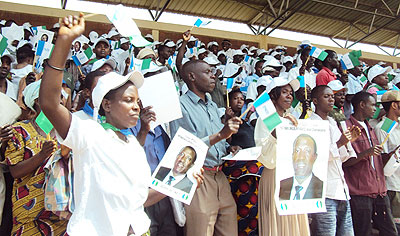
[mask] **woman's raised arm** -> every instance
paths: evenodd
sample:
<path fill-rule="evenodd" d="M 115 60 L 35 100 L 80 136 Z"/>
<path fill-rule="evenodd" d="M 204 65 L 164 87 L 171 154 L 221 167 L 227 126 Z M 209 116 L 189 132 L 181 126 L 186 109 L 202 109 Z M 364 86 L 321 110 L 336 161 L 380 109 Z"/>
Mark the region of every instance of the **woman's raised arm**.
<path fill-rule="evenodd" d="M 79 16 L 69 16 L 62 19 L 58 35 L 53 52 L 47 64 L 43 75 L 40 89 L 39 102 L 41 109 L 62 138 L 65 139 L 68 133 L 72 117 L 70 112 L 64 106 L 60 104 L 60 95 L 64 70 L 68 54 L 71 46 L 74 39 L 80 36 L 84 32 L 85 24 L 82 12 Z"/>

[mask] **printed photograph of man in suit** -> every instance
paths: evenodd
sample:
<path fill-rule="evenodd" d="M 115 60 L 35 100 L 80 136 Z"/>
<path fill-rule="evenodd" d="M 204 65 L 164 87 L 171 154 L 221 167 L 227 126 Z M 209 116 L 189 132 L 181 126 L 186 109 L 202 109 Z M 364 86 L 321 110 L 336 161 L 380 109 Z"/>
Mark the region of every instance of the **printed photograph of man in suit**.
<path fill-rule="evenodd" d="M 174 163 L 173 169 L 161 166 L 160 168 L 155 176 L 155 178 L 159 180 L 168 185 L 170 185 L 187 193 L 189 193 L 194 183 L 188 178 L 187 173 L 190 168 L 194 165 L 197 156 L 196 152 L 193 147 L 187 146 L 183 147 L 178 154 Z"/>
<path fill-rule="evenodd" d="M 294 141 L 293 148 L 292 159 L 294 171 L 294 176 L 280 181 L 280 189 L 279 196 L 280 200 L 296 200 L 322 198 L 323 183 L 320 179 L 313 174 L 313 165 L 317 158 L 317 146 L 314 138 L 307 134 L 300 134 Z"/>

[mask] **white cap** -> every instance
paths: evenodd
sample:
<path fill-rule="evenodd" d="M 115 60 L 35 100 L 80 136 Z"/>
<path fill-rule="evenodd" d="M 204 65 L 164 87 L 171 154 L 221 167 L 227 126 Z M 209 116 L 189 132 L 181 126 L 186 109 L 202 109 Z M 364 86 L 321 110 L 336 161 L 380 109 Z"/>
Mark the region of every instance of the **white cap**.
<path fill-rule="evenodd" d="M 391 67 L 387 67 L 385 68 L 377 64 L 373 66 L 369 69 L 368 74 L 368 79 L 371 83 L 373 79 L 377 76 L 386 73 L 384 72 L 388 72 L 392 69 Z"/>
<path fill-rule="evenodd" d="M 266 60 L 263 66 L 264 67 L 268 66 L 275 67 L 282 67 L 281 63 L 275 58 L 272 56 L 268 56 L 270 57 L 264 57 L 264 60 Z"/>
<path fill-rule="evenodd" d="M 165 46 L 171 48 L 176 46 L 176 44 L 172 41 L 168 41 L 165 45 L 164 43 Z"/>
<path fill-rule="evenodd" d="M 28 22 L 26 22 L 22 25 L 25 31 L 26 30 L 31 31 L 31 29 L 29 29 L 33 26 Z"/>
<path fill-rule="evenodd" d="M 221 50 L 217 53 L 217 57 L 218 57 L 222 54 L 226 56 L 226 55 L 225 51 Z"/>
<path fill-rule="evenodd" d="M 347 90 L 343 85 L 341 81 L 339 80 L 332 80 L 334 81 L 330 81 L 327 85 L 328 86 L 335 92 L 337 92 L 345 89 L 346 90 Z"/>
<path fill-rule="evenodd" d="M 107 59 L 103 58 L 104 59 L 100 59 L 93 63 L 93 65 L 91 71 L 95 71 L 100 68 L 105 64 L 106 64 L 110 65 L 113 69 L 114 71 L 116 68 L 116 64 L 115 60 L 111 58 Z"/>
<path fill-rule="evenodd" d="M 217 65 L 221 63 L 213 57 L 207 57 L 203 59 L 205 60 L 204 61 L 208 63 L 210 65 Z"/>
<path fill-rule="evenodd" d="M 153 36 L 151 35 L 153 34 L 148 34 L 143 37 L 145 38 L 150 38 L 154 40 Z"/>
<path fill-rule="evenodd" d="M 249 45 L 243 44 L 242 44 L 240 48 L 240 50 L 247 49 L 248 50 Z"/>
<path fill-rule="evenodd" d="M 188 41 L 189 42 L 195 41 L 198 40 L 194 37 L 192 35 Z"/>
<path fill-rule="evenodd" d="M 91 42 L 96 42 L 96 40 L 97 40 L 99 36 L 97 32 L 93 31 L 92 30 L 89 34 L 89 38 Z"/>
<path fill-rule="evenodd" d="M 271 54 L 272 57 L 273 55 L 273 57 L 277 55 L 281 55 L 279 52 L 275 51 L 274 50 Z"/>
<path fill-rule="evenodd" d="M 207 44 L 207 48 L 208 48 L 214 45 L 216 46 L 220 46 L 219 45 L 217 42 L 213 41 L 212 41 Z"/>
<path fill-rule="evenodd" d="M 94 110 L 93 119 L 97 121 L 99 109 L 100 109 L 104 96 L 111 90 L 119 88 L 123 85 L 129 80 L 139 89 L 144 83 L 144 78 L 141 72 L 137 71 L 133 71 L 133 72 L 125 76 L 120 75 L 115 72 L 111 72 L 99 78 L 98 82 L 93 90 L 92 95 L 92 99 Z"/>
<path fill-rule="evenodd" d="M 273 88 L 278 87 L 284 86 L 288 84 L 291 86 L 294 91 L 296 91 L 299 89 L 300 85 L 299 79 L 298 81 L 297 78 L 293 79 L 289 79 L 288 77 L 276 77 L 274 78 L 273 78 L 266 88 L 266 91 L 269 93 Z"/>
<path fill-rule="evenodd" d="M 260 55 L 264 53 L 266 53 L 268 52 L 264 49 L 257 49 L 257 55 Z"/>
<path fill-rule="evenodd" d="M 297 47 L 297 51 L 301 48 L 303 47 L 301 46 L 307 45 L 308 46 L 312 46 L 311 42 L 309 40 L 305 40 L 301 42 Z"/>
<path fill-rule="evenodd" d="M 6 57 L 10 58 L 11 62 L 11 63 L 15 62 L 15 59 L 13 55 L 6 49 L 3 53 L 3 56 L 2 54 L 1 58 Z"/>
<path fill-rule="evenodd" d="M 107 38 L 110 38 L 114 36 L 119 35 L 119 33 L 115 30 L 110 30 L 107 36 Z"/>
<path fill-rule="evenodd" d="M 279 45 L 274 48 L 276 49 L 281 49 L 286 50 L 287 48 L 281 45 Z"/>
<path fill-rule="evenodd" d="M 285 58 L 284 56 L 282 62 L 284 63 L 289 62 L 289 61 L 293 63 L 294 61 L 293 57 L 289 56 L 285 56 Z"/>
<path fill-rule="evenodd" d="M 20 40 L 16 48 L 18 49 L 26 45 L 27 44 L 29 44 L 33 50 L 33 44 L 30 42 L 26 40 Z"/>
<path fill-rule="evenodd" d="M 244 53 L 240 50 L 234 50 L 233 55 L 231 56 L 242 55 L 242 56 L 246 54 Z"/>
<path fill-rule="evenodd" d="M 201 53 L 205 53 L 208 51 L 206 49 L 202 48 L 201 47 L 198 51 L 198 55 L 203 54 Z"/>
<path fill-rule="evenodd" d="M 1 20 L 0 23 L 1 25 L 5 25 L 6 21 L 7 20 Z"/>
<path fill-rule="evenodd" d="M 54 28 L 60 28 L 60 24 L 58 22 L 54 24 L 53 27 Z"/>
<path fill-rule="evenodd" d="M 266 87 L 270 84 L 273 79 L 271 76 L 267 75 L 265 76 L 263 76 L 258 79 L 256 85 L 256 87 L 261 86 L 261 85 Z"/>
<path fill-rule="evenodd" d="M 120 39 L 120 43 L 123 44 L 129 42 L 130 42 L 127 38 L 123 37 Z"/>
<path fill-rule="evenodd" d="M 258 48 L 254 46 L 251 46 L 249 50 L 250 52 L 254 50 L 257 50 Z"/>
<path fill-rule="evenodd" d="M 110 44 L 108 40 L 102 37 L 99 37 L 95 43 L 94 46 L 95 48 L 96 46 L 99 42 L 105 42 L 109 47 L 110 45 Z"/>

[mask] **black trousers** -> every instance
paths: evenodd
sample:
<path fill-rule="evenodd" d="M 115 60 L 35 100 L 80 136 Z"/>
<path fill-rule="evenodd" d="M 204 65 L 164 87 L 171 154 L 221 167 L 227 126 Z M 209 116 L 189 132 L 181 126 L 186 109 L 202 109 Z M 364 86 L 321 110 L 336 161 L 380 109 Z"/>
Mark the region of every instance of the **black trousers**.
<path fill-rule="evenodd" d="M 393 217 L 391 212 L 389 199 L 388 196 L 374 198 L 362 196 L 351 195 L 351 199 L 350 202 L 352 217 L 355 236 L 367 236 L 372 235 L 372 221 L 374 225 L 379 231 L 379 235 L 384 236 L 397 236 L 397 230 L 393 220 Z"/>
<path fill-rule="evenodd" d="M 145 211 L 150 219 L 151 220 L 150 231 L 151 236 L 178 236 L 178 226 L 175 222 L 172 207 L 168 196 L 157 203 L 151 206 L 145 208 Z"/>

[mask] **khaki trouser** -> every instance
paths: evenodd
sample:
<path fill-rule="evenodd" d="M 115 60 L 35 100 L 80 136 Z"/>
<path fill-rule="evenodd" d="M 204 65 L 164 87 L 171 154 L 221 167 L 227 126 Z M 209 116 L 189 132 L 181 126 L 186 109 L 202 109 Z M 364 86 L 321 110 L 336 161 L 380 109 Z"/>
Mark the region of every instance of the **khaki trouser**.
<path fill-rule="evenodd" d="M 204 170 L 204 183 L 197 189 L 190 206 L 185 205 L 186 215 L 185 236 L 233 236 L 238 235 L 236 204 L 231 193 L 229 183 L 222 171 L 214 171 Z"/>

